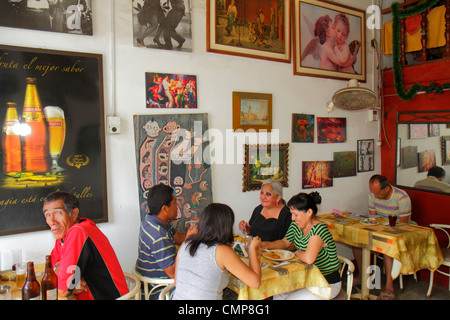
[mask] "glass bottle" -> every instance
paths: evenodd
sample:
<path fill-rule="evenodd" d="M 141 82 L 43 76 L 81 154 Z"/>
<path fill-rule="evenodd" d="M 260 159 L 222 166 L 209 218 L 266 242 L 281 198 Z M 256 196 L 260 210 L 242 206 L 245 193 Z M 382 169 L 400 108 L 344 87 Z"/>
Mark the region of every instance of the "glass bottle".
<path fill-rule="evenodd" d="M 22 300 L 39 300 L 40 298 L 40 287 L 39 283 L 36 278 L 34 267 L 34 263 L 31 261 L 27 263 L 27 277 L 25 282 L 22 288 Z"/>
<path fill-rule="evenodd" d="M 45 269 L 44 274 L 41 281 L 41 300 L 57 300 L 58 298 L 57 285 L 57 276 L 53 269 L 52 265 L 51 256 L 47 254 L 46 258 Z"/>
<path fill-rule="evenodd" d="M 47 172 L 49 168 L 48 137 L 48 129 L 45 122 L 45 118 L 36 85 L 36 78 L 27 78 L 27 83 L 22 116 L 24 121 L 22 122 L 29 127 L 30 133 L 26 135 L 23 140 L 23 171 L 30 172 Z"/>
<path fill-rule="evenodd" d="M 20 125 L 17 113 L 16 104 L 12 102 L 8 102 L 7 107 L 6 116 L 3 129 L 2 136 L 3 162 L 3 173 L 22 172 L 22 154 L 21 147 L 20 136 L 17 129 Z"/>

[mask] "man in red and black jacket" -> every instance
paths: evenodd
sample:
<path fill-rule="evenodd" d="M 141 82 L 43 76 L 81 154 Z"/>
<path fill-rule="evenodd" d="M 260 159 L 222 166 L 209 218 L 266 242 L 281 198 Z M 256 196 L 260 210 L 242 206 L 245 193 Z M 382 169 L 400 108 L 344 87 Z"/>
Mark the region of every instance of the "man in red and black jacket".
<path fill-rule="evenodd" d="M 58 278 L 58 289 L 60 297 L 66 297 L 70 294 L 74 294 L 77 300 L 115 299 L 127 293 L 128 289 L 123 272 L 113 249 L 107 238 L 91 220 L 79 217 L 79 203 L 77 198 L 70 193 L 57 191 L 47 196 L 44 202 L 43 211 L 46 221 L 56 239 L 55 247 L 52 251 L 52 260 L 53 266 L 59 263 Z"/>

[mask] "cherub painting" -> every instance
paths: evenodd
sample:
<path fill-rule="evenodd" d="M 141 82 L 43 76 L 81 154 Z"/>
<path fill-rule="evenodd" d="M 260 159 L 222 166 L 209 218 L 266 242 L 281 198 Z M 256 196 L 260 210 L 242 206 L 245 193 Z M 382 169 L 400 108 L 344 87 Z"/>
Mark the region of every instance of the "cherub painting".
<path fill-rule="evenodd" d="M 296 51 L 296 67 L 300 74 L 309 73 L 320 76 L 326 76 L 351 79 L 358 75 L 361 77 L 357 80 L 365 80 L 365 70 L 364 29 L 360 26 L 364 26 L 364 13 L 357 10 L 355 15 L 353 9 L 328 3 L 310 0 L 297 1 L 298 11 L 293 12 L 299 12 L 295 26 L 297 34 L 296 38 L 297 42 Z"/>

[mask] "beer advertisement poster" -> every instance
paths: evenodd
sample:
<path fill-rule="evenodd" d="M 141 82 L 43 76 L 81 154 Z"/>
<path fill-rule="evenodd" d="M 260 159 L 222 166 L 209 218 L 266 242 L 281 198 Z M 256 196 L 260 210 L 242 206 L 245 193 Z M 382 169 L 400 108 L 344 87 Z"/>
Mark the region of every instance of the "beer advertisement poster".
<path fill-rule="evenodd" d="M 106 192 L 106 175 L 104 159 L 104 142 L 102 56 L 97 54 L 57 51 L 7 46 L 0 45 L 0 122 L 2 126 L 2 135 L 0 153 L 0 235 L 48 229 L 42 212 L 43 202 L 47 195 L 55 191 L 67 191 L 73 194 L 79 199 L 81 216 L 100 222 L 107 221 Z"/>

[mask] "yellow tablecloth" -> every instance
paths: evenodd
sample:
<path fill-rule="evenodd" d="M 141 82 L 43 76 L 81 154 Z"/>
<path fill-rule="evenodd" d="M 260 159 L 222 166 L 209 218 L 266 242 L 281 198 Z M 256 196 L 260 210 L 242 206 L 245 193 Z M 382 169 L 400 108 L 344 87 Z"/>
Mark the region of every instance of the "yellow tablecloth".
<path fill-rule="evenodd" d="M 2 281 L 0 281 L 0 285 L 7 285 L 11 287 L 11 299 L 16 300 L 21 300 L 22 298 L 22 293 L 21 288 L 17 288 L 16 286 L 15 279 L 15 272 L 10 270 L 8 271 L 2 271 L 1 273 L 2 277 Z M 45 264 L 36 264 L 35 267 L 35 272 L 37 279 L 40 283 L 42 277 L 45 269 Z"/>
<path fill-rule="evenodd" d="M 337 218 L 332 214 L 318 215 L 320 220 L 327 224 L 330 231 L 335 241 L 342 242 L 357 247 L 367 246 L 371 251 L 375 251 L 389 256 L 397 260 L 401 263 L 399 273 L 404 274 L 411 274 L 421 269 L 429 269 L 434 271 L 441 265 L 443 258 L 438 241 L 433 230 L 429 228 L 421 226 L 408 224 L 398 224 L 396 228 L 392 228 L 382 223 L 387 223 L 387 219 L 381 217 L 377 218 L 378 225 L 367 225 L 363 224 L 358 220 L 349 218 L 345 216 Z"/>
<path fill-rule="evenodd" d="M 440 6 L 433 9 L 429 14 L 427 18 L 428 19 L 427 36 L 427 48 L 433 48 L 443 46 L 446 44 L 445 35 L 445 14 L 446 10 L 445 6 Z M 411 35 L 406 31 L 406 52 L 418 51 L 422 49 L 421 38 L 421 32 L 422 28 L 419 26 L 415 33 Z M 385 55 L 392 55 L 392 21 L 383 24 L 383 31 L 382 48 L 381 48 Z"/>
<path fill-rule="evenodd" d="M 238 293 L 238 300 L 261 300 L 282 293 L 284 293 L 304 288 L 308 288 L 309 291 L 327 300 L 331 293 L 331 289 L 328 283 L 320 271 L 316 266 L 305 264 L 296 258 L 290 259 L 288 264 L 277 266 L 273 266 L 281 263 L 278 261 L 274 261 L 261 256 L 260 263 L 266 262 L 269 266 L 262 269 L 261 283 L 259 288 L 250 288 L 243 282 L 230 274 L 229 279 L 228 288 Z M 248 258 L 241 259 L 248 264 Z"/>

